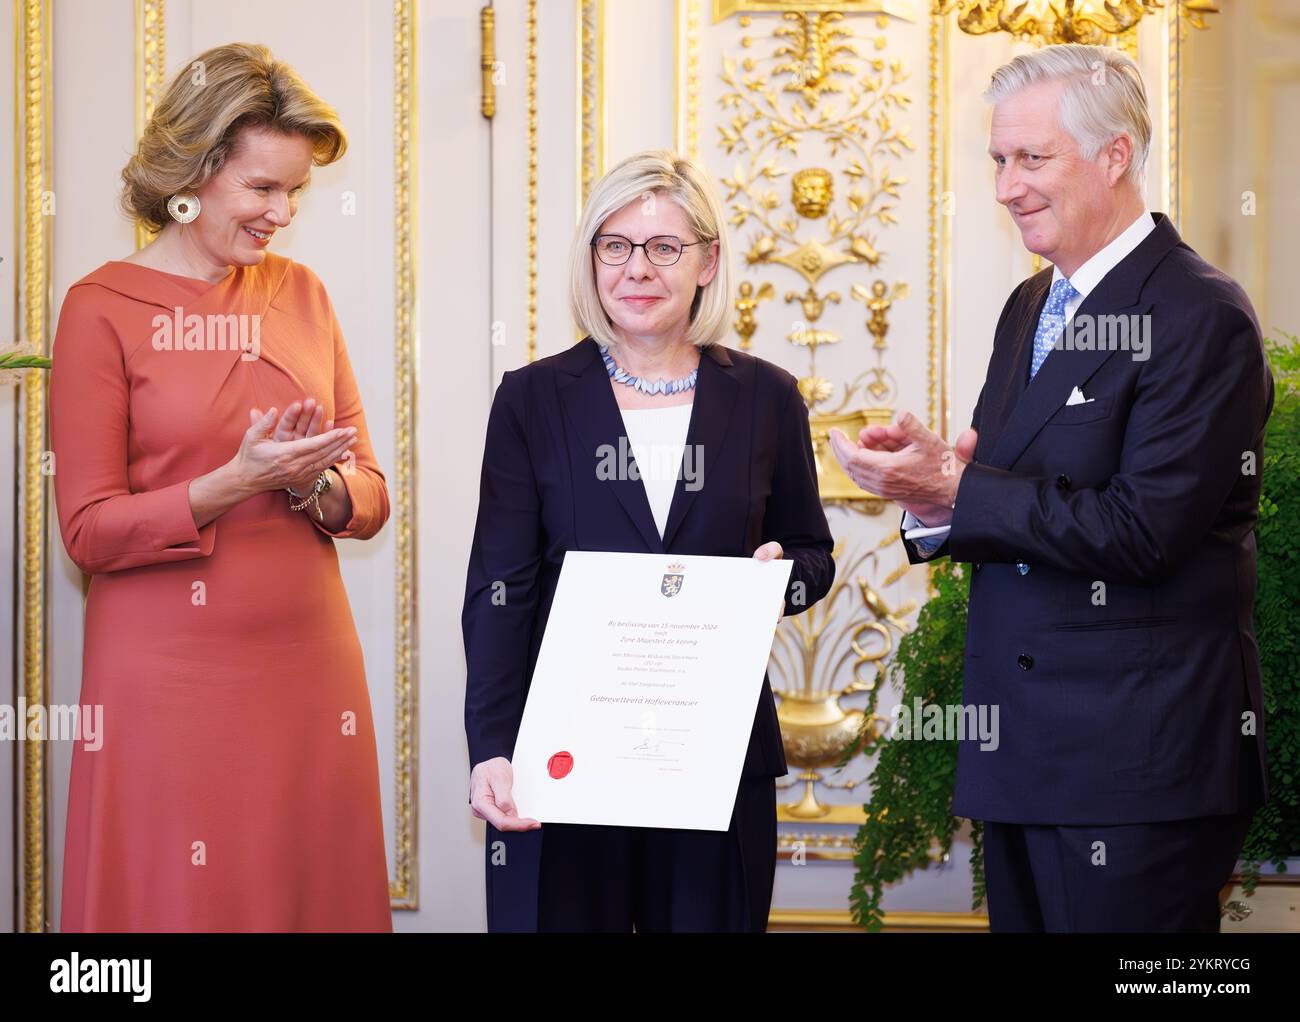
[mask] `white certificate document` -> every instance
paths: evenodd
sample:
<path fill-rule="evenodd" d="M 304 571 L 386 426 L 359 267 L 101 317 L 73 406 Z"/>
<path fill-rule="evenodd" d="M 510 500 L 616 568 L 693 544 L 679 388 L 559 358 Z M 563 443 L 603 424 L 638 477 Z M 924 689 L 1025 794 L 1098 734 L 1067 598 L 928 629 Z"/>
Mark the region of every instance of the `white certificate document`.
<path fill-rule="evenodd" d="M 543 822 L 727 830 L 792 563 L 787 560 L 760 562 L 752 558 L 569 551 L 565 557 L 513 754 L 514 798 L 519 815 Z"/>

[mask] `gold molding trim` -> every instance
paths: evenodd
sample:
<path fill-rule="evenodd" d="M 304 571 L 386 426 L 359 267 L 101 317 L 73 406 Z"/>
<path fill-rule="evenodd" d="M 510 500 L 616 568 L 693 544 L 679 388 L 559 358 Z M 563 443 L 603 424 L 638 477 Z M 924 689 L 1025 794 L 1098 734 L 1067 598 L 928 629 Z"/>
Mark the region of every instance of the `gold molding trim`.
<path fill-rule="evenodd" d="M 579 122 L 579 214 L 586 201 L 592 186 L 603 171 L 605 164 L 605 41 L 604 37 L 605 9 L 604 0 L 578 0 Z"/>
<path fill-rule="evenodd" d="M 951 423 L 952 351 L 950 340 L 951 323 L 953 267 L 952 246 L 952 216 L 943 213 L 943 228 L 941 245 L 942 301 L 940 320 L 940 357 L 941 365 L 940 418 L 941 432 L 945 439 L 954 439 L 957 431 L 953 431 Z M 953 197 L 951 171 L 954 163 L 953 150 L 954 137 L 951 125 L 952 95 L 952 65 L 950 24 L 944 19 L 941 29 L 943 88 L 942 97 L 941 133 L 944 142 L 942 180 L 943 197 Z"/>
<path fill-rule="evenodd" d="M 496 62 L 495 41 L 495 8 L 485 5 L 480 11 L 480 33 L 481 115 L 489 120 L 495 116 L 496 108 L 495 67 Z"/>
<path fill-rule="evenodd" d="M 947 439 L 950 432 L 948 400 L 950 357 L 948 342 L 949 313 L 951 300 L 951 232 L 943 208 L 950 195 L 949 169 L 951 148 L 950 113 L 950 43 L 947 17 L 931 12 L 928 27 L 928 144 L 927 148 L 928 200 L 927 247 L 927 329 L 929 340 L 927 372 L 927 408 L 929 428 Z"/>
<path fill-rule="evenodd" d="M 887 932 L 988 932 L 988 917 L 982 913 L 970 912 L 945 912 L 901 911 L 883 914 L 883 929 Z M 769 932 L 787 930 L 808 930 L 865 933 L 853 920 L 849 910 L 799 909 L 770 911 L 768 926 Z"/>
<path fill-rule="evenodd" d="M 16 218 L 22 232 L 22 293 L 16 310 L 15 339 L 27 343 L 34 354 L 49 354 L 49 297 L 50 231 L 42 206 L 50 164 L 47 91 L 51 79 L 50 10 L 45 0 L 14 0 L 16 57 L 16 162 L 21 175 L 21 189 L 15 188 Z M 42 471 L 43 452 L 49 447 L 46 426 L 46 374 L 38 369 L 23 373 L 21 390 L 23 433 L 21 456 L 23 477 L 22 596 L 22 687 L 28 706 L 46 703 L 46 564 L 47 478 Z M 20 857 L 22 877 L 18 923 L 22 932 L 43 932 L 47 929 L 46 742 L 22 742 L 21 780 L 22 830 Z"/>
<path fill-rule="evenodd" d="M 1167 11 L 1165 22 L 1166 42 L 1166 77 L 1167 83 L 1165 209 L 1177 228 L 1181 228 L 1180 152 L 1181 140 L 1179 120 L 1179 102 L 1183 78 L 1181 43 L 1183 27 L 1178 4 L 1171 4 Z"/>
<path fill-rule="evenodd" d="M 674 149 L 692 159 L 699 158 L 699 113 L 700 81 L 699 62 L 700 0 L 676 0 L 674 39 L 674 126 L 675 132 Z M 682 81 L 686 84 L 683 116 Z"/>
<path fill-rule="evenodd" d="M 134 21 L 134 40 L 136 93 L 135 100 L 135 139 L 139 139 L 152 115 L 164 83 L 165 59 L 165 0 L 135 0 Z M 136 250 L 144 247 L 152 238 L 152 233 L 144 224 L 136 223 L 135 228 Z"/>
<path fill-rule="evenodd" d="M 392 908 L 413 910 L 418 908 L 418 687 L 415 671 L 418 641 L 416 462 L 417 413 L 416 278 L 416 182 L 417 134 L 416 30 L 417 0 L 394 0 L 394 236 L 395 458 L 394 473 L 396 570 L 394 728 L 395 783 L 394 802 L 394 879 L 389 883 Z"/>

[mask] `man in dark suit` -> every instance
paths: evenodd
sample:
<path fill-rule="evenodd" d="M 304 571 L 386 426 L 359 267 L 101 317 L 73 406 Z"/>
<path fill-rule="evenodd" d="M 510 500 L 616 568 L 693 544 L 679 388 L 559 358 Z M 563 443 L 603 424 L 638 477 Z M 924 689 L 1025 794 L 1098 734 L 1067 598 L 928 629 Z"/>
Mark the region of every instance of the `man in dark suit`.
<path fill-rule="evenodd" d="M 952 449 L 906 414 L 893 427 L 864 430 L 857 447 L 841 434 L 832 438 L 838 456 L 857 483 L 902 505 L 904 536 L 912 563 L 943 555 L 972 564 L 964 686 L 965 705 L 999 707 L 1000 741 L 960 740 L 954 814 L 983 821 L 990 926 L 996 931 L 1218 931 L 1220 889 L 1229 878 L 1254 811 L 1267 795 L 1260 673 L 1252 620 L 1262 440 L 1274 393 L 1254 312 L 1242 289 L 1184 245 L 1169 218 L 1145 208 L 1142 172 L 1152 132 L 1141 77 L 1127 56 L 1101 47 L 1055 46 L 1019 57 L 996 72 L 986 97 L 994 104 L 990 150 L 996 166 L 998 200 L 1012 213 L 1027 248 L 1053 264 L 1014 289 L 998 321 L 987 376 L 968 429 Z"/>

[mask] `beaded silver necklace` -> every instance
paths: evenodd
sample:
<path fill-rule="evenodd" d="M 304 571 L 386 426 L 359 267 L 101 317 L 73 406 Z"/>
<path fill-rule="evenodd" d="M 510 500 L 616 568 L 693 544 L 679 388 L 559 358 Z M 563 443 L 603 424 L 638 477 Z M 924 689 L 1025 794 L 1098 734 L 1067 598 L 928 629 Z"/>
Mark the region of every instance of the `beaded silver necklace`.
<path fill-rule="evenodd" d="M 697 383 L 698 367 L 694 369 L 686 376 L 677 380 L 660 379 L 652 383 L 639 376 L 634 376 L 616 364 L 607 347 L 597 342 L 609 376 L 616 382 L 630 386 L 647 395 L 680 393 L 693 389 Z"/>

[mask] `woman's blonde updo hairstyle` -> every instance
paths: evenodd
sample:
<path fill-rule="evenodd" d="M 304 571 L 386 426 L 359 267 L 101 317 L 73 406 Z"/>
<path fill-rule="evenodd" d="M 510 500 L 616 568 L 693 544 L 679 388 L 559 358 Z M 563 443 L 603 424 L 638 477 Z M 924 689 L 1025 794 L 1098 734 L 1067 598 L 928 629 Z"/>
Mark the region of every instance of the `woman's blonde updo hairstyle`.
<path fill-rule="evenodd" d="M 167 200 L 172 194 L 195 191 L 209 181 L 230 157 L 240 131 L 251 126 L 309 138 L 313 148 L 313 163 L 320 167 L 336 161 L 346 152 L 347 140 L 336 111 L 315 94 L 289 65 L 276 59 L 265 45 L 234 43 L 209 49 L 198 56 L 174 78 L 145 128 L 134 153 L 123 171 L 122 210 L 131 218 L 158 232 L 168 223 Z"/>

